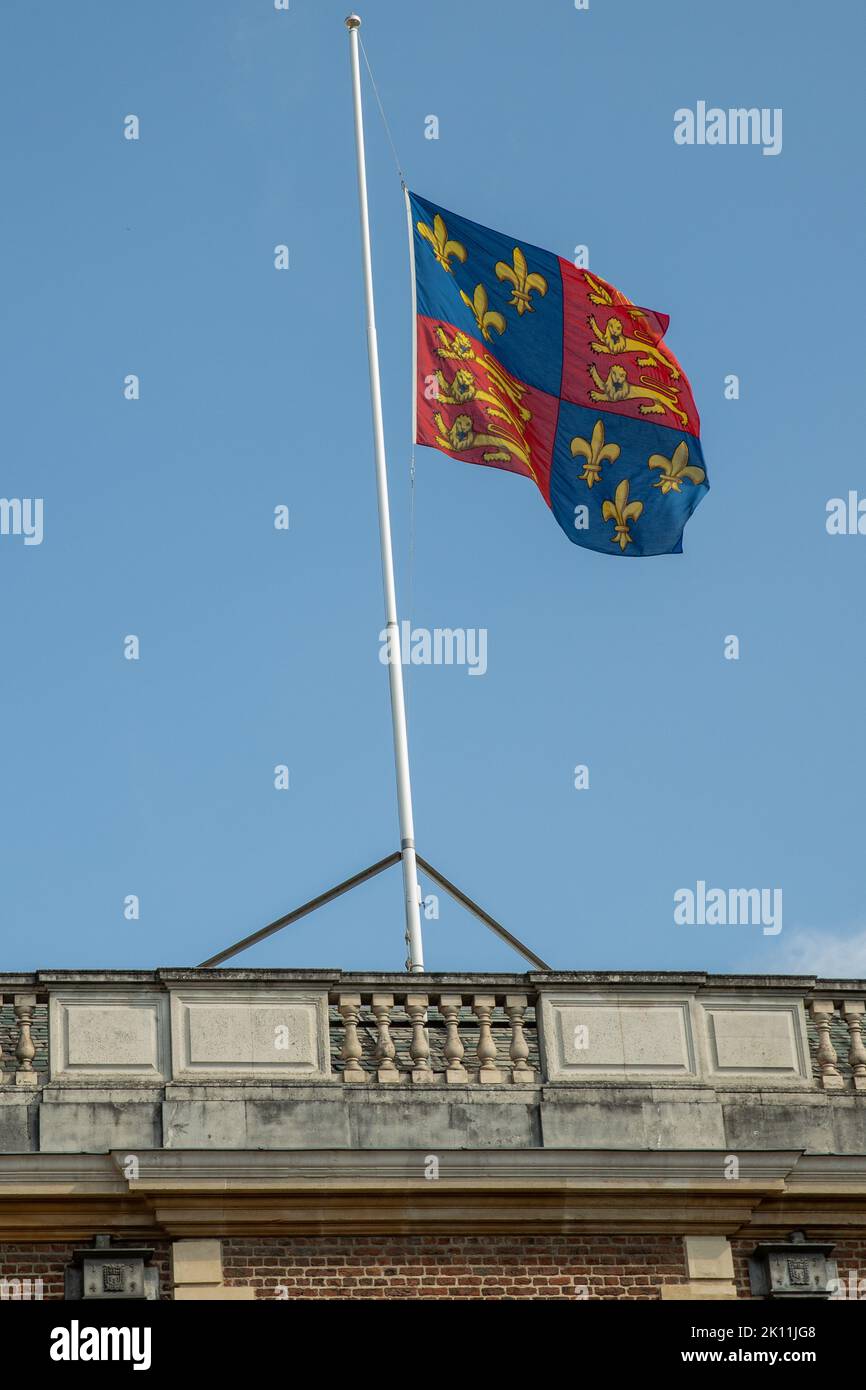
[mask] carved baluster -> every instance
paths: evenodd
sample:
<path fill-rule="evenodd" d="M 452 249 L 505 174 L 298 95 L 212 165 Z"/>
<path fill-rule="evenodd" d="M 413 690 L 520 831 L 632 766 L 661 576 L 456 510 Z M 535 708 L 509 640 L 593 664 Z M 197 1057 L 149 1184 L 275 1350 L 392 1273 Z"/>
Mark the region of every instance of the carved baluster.
<path fill-rule="evenodd" d="M 842 1013 L 848 1026 L 850 1038 L 848 1058 L 853 1074 L 853 1084 L 856 1089 L 866 1089 L 866 1047 L 863 1042 L 862 1031 L 863 1017 L 866 1005 L 859 1001 L 845 1001 L 842 1006 Z"/>
<path fill-rule="evenodd" d="M 406 995 L 405 1007 L 412 1024 L 412 1035 L 410 1050 L 413 1066 L 411 1074 L 413 1083 L 429 1083 L 434 1081 L 434 1075 L 429 1063 L 430 1047 L 425 1026 L 428 1001 L 428 995 Z"/>
<path fill-rule="evenodd" d="M 504 1080 L 503 1074 L 497 1066 L 497 1050 L 491 1027 L 491 1015 L 495 1005 L 495 997 L 491 995 L 474 995 L 473 1000 L 473 1008 L 479 1022 L 479 1039 L 477 1049 L 479 1068 L 477 1078 L 480 1083 L 500 1082 Z"/>
<path fill-rule="evenodd" d="M 378 1082 L 386 1084 L 400 1081 L 400 1074 L 395 1062 L 396 1048 L 390 1032 L 391 1012 L 394 1005 L 394 997 L 390 994 L 374 994 L 372 998 L 372 1011 L 377 1023 L 378 1034 L 376 1050 Z"/>
<path fill-rule="evenodd" d="M 19 1032 L 16 1053 L 18 1064 L 15 1079 L 17 1085 L 34 1086 L 38 1084 L 38 1076 L 33 1067 L 33 1061 L 36 1051 L 31 1035 L 32 1015 L 36 1002 L 35 995 L 14 995 L 14 1012 L 18 1022 Z"/>
<path fill-rule="evenodd" d="M 838 1089 L 843 1087 L 844 1081 L 836 1065 L 837 1054 L 830 1038 L 830 1029 L 835 1010 L 834 1002 L 826 1000 L 813 1000 L 810 1004 L 810 1010 L 819 1032 L 817 1055 L 821 1076 L 821 1084 L 824 1089 Z"/>
<path fill-rule="evenodd" d="M 516 1083 L 531 1083 L 535 1080 L 533 1070 L 528 1066 L 529 1047 L 524 1034 L 524 1017 L 528 1002 L 526 995 L 506 995 L 505 1010 L 511 1021 L 512 1033 L 510 1048 L 511 1071 L 512 1081 Z"/>
<path fill-rule="evenodd" d="M 468 1082 L 469 1076 L 463 1062 L 465 1049 L 459 1034 L 459 1015 L 463 996 L 458 995 L 441 995 L 438 1007 L 445 1020 L 446 1028 L 446 1036 L 444 1046 L 446 1065 L 445 1079 L 447 1083 L 459 1084 Z"/>
<path fill-rule="evenodd" d="M 343 1080 L 346 1084 L 363 1082 L 368 1078 L 360 1064 L 362 1049 L 358 1034 L 358 1022 L 361 1004 L 360 994 L 340 994 L 338 1008 L 344 1023 L 344 1041 L 340 1056 L 344 1063 Z"/>

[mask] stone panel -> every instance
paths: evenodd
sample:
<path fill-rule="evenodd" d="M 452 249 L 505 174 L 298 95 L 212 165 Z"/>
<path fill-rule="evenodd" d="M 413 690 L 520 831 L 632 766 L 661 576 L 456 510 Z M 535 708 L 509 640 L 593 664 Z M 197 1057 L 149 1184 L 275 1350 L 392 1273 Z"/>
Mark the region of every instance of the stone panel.
<path fill-rule="evenodd" d="M 156 1085 L 165 1080 L 167 1052 L 167 996 L 157 993 L 79 990 L 53 993 L 50 999 L 50 1081 L 70 1082 L 78 1080 L 108 1085 L 133 1079 Z"/>
<path fill-rule="evenodd" d="M 172 991 L 171 1000 L 172 1038 L 172 1073 L 175 1081 L 278 1079 L 289 1081 L 330 1079 L 327 1003 L 324 994 L 269 989 L 266 995 L 257 990 L 200 989 Z"/>
<path fill-rule="evenodd" d="M 811 1076 L 805 1018 L 801 1003 L 795 1000 L 759 1001 L 725 999 L 716 1001 L 702 1000 L 706 1032 L 709 1069 L 714 1079 L 756 1079 L 760 1077 L 801 1082 L 810 1080 Z"/>
<path fill-rule="evenodd" d="M 697 1073 L 690 1007 L 688 998 L 643 997 L 612 998 L 595 995 L 550 994 L 541 998 L 541 1024 L 548 1081 L 560 1081 L 630 1075 L 640 1079 L 648 1076 L 691 1077 Z"/>

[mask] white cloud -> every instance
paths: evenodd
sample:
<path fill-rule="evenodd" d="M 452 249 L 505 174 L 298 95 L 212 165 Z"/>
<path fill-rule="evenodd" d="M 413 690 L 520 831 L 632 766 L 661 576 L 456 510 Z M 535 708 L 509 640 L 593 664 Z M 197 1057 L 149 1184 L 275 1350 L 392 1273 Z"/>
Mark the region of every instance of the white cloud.
<path fill-rule="evenodd" d="M 848 935 L 812 929 L 795 930 L 779 942 L 781 959 L 774 963 L 774 973 L 784 973 L 814 975 L 830 978 L 866 978 L 866 928 L 861 928 Z"/>

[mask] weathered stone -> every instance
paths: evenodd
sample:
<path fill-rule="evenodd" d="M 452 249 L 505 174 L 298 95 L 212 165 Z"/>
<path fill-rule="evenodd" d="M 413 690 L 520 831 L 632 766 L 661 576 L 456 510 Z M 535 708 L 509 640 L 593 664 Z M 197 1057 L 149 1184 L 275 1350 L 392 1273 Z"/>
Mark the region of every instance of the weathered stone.
<path fill-rule="evenodd" d="M 158 1148 L 162 1142 L 161 1109 L 159 1099 L 146 1098 L 142 1092 L 129 1094 L 98 1091 L 90 1094 L 84 1090 L 79 1090 L 63 1100 L 44 1094 L 39 1110 L 39 1150 L 48 1153 L 100 1153 L 122 1148 L 134 1154 L 138 1150 Z"/>
<path fill-rule="evenodd" d="M 172 1248 L 172 1276 L 175 1284 L 220 1284 L 222 1280 L 222 1264 L 221 1243 L 219 1239 L 186 1239 L 173 1242 Z"/>
<path fill-rule="evenodd" d="M 174 1080 L 249 1080 L 257 1077 L 286 1080 L 330 1080 L 330 1063 L 327 1022 L 327 997 L 324 990 L 316 992 L 252 988 L 237 989 L 223 984 L 171 991 L 172 1073 Z"/>
<path fill-rule="evenodd" d="M 38 1107 L 34 1095 L 18 1091 L 11 1092 L 0 1090 L 0 1153 L 27 1152 L 37 1147 L 37 1123 Z"/>
<path fill-rule="evenodd" d="M 80 991 L 59 992 L 50 998 L 50 1073 L 52 1081 L 90 1079 L 97 1085 L 106 1085 L 129 1079 L 159 1082 L 166 1078 L 168 1053 L 167 998 L 164 994 L 137 991 L 107 990 L 99 991 L 85 988 Z"/>

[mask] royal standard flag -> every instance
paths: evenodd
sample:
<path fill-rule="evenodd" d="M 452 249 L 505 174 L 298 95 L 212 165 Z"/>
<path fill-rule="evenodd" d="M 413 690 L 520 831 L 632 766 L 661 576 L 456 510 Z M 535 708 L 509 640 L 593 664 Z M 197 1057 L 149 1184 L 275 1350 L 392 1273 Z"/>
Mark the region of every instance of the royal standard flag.
<path fill-rule="evenodd" d="M 667 315 L 639 307 L 599 276 L 541 249 L 476 224 L 414 194 L 409 194 L 416 284 L 417 442 L 464 460 L 523 474 L 532 478 L 565 534 L 576 544 L 607 554 L 643 556 L 681 552 L 683 527 L 709 487 L 699 437 L 699 418 L 687 379 L 663 339 L 669 321 Z"/>

